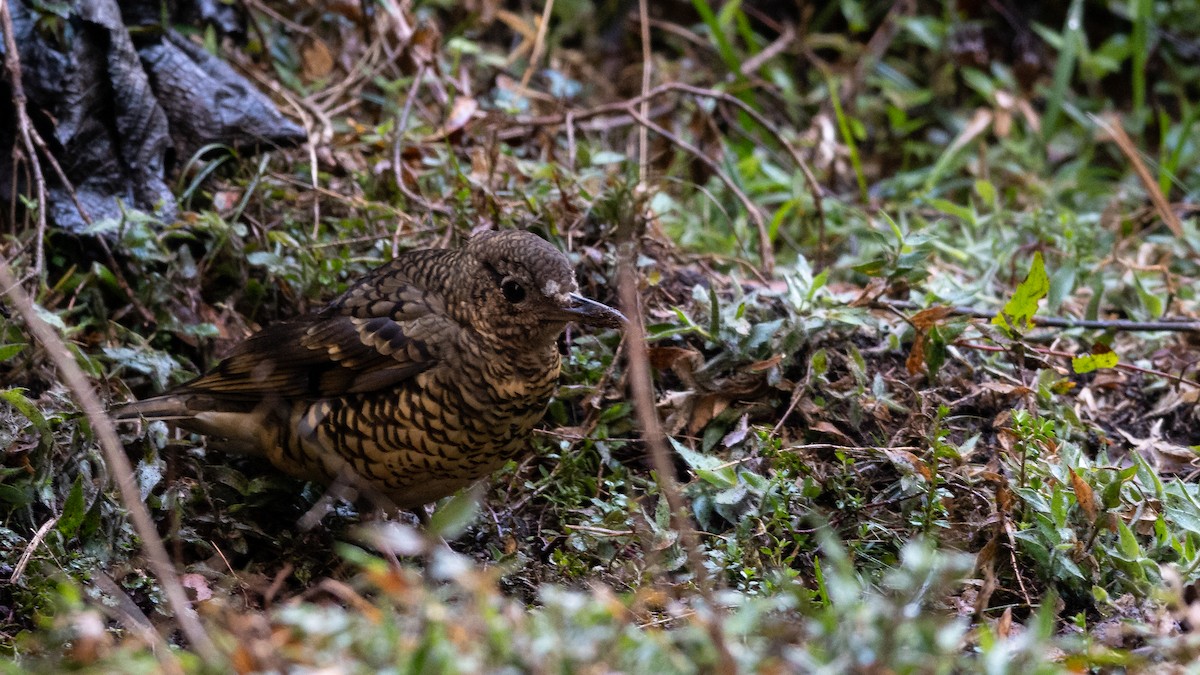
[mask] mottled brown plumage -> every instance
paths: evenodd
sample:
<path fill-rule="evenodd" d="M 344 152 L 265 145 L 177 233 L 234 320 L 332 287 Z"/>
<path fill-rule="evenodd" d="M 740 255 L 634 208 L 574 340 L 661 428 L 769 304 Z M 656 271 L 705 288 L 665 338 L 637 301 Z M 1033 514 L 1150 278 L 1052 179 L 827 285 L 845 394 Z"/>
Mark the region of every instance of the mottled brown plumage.
<path fill-rule="evenodd" d="M 269 326 L 240 344 L 211 371 L 162 396 L 122 406 L 114 411 L 115 417 L 159 419 L 220 439 L 224 448 L 263 455 L 286 474 L 327 483 L 349 468 L 359 479 L 404 509 L 439 499 L 487 475 L 528 447 L 528 437 L 554 391 L 561 364 L 555 341 L 569 321 L 600 327 L 618 327 L 625 319 L 615 310 L 580 296 L 568 259 L 544 240 L 521 230 L 479 234 L 458 250 L 420 250 L 408 252 L 369 273 L 317 313 Z"/>

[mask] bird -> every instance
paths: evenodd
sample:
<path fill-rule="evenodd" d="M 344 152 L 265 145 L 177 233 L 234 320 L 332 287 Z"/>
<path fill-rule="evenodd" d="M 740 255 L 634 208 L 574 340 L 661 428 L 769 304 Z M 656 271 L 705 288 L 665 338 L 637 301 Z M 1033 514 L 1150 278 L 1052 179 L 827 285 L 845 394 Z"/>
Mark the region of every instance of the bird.
<path fill-rule="evenodd" d="M 327 484 L 348 475 L 356 485 L 402 509 L 418 509 L 479 481 L 530 448 L 529 440 L 555 390 L 561 364 L 557 340 L 569 322 L 596 329 L 620 328 L 627 323 L 620 311 L 580 295 L 570 260 L 549 242 L 526 230 L 480 232 L 458 249 L 413 249 L 370 271 L 318 311 L 269 325 L 241 342 L 211 370 L 163 394 L 113 408 L 117 420 L 162 420 L 188 431 L 209 436 L 210 446 L 231 452 L 263 456 L 287 475 Z"/>

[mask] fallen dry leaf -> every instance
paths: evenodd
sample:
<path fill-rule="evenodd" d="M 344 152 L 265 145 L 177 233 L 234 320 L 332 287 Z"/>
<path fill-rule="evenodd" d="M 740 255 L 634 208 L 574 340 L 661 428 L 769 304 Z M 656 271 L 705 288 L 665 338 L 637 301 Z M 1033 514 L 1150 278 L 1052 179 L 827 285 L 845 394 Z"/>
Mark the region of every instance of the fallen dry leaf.
<path fill-rule="evenodd" d="M 306 42 L 301 51 L 303 77 L 310 82 L 326 78 L 332 71 L 334 63 L 332 53 L 324 41 L 318 38 L 314 38 Z"/>

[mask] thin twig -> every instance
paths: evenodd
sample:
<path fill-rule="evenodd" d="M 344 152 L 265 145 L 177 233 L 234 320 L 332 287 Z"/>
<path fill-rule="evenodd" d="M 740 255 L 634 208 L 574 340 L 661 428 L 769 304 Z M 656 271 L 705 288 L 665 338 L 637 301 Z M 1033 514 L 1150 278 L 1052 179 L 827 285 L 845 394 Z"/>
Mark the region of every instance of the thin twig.
<path fill-rule="evenodd" d="M 159 658 L 164 671 L 170 675 L 183 675 L 184 670 L 164 637 L 155 629 L 154 625 L 146 615 L 112 577 L 103 570 L 94 570 L 90 580 L 94 587 L 111 597 L 112 601 L 96 603 L 102 612 L 114 619 L 127 631 L 141 638 Z"/>
<path fill-rule="evenodd" d="M 545 39 L 554 5 L 554 0 L 546 0 L 538 27 L 528 65 L 520 80 L 519 89 L 525 91 L 533 73 L 536 69 L 545 47 Z"/>
<path fill-rule="evenodd" d="M 55 526 L 59 518 L 55 516 L 46 521 L 35 533 L 28 543 L 18 561 L 8 581 L 10 584 L 18 581 L 22 575 L 32 556 L 45 537 L 49 530 Z"/>
<path fill-rule="evenodd" d="M 1190 247 L 1190 241 L 1186 238 L 1182 224 L 1154 177 L 1144 163 L 1136 146 L 1125 130 L 1118 116 L 1111 114 L 1101 118 L 1093 114 L 1089 114 L 1090 118 L 1112 138 L 1131 165 L 1147 193 L 1158 215 L 1171 231 L 1174 236 Z"/>
<path fill-rule="evenodd" d="M 1169 381 L 1200 389 L 1200 382 L 1192 380 L 1155 369 L 1141 367 L 1124 363 L 1118 363 L 1112 368 L 1123 371 L 1159 377 Z M 952 344 L 964 348 L 990 352 L 1004 352 L 1011 351 L 1009 347 L 998 345 L 989 345 L 972 342 L 965 340 L 957 340 Z M 1039 355 L 1070 359 L 1075 359 L 1079 355 L 1064 351 L 1025 345 L 1027 349 Z"/>
<path fill-rule="evenodd" d="M 1040 317 L 1035 315 L 1031 319 L 1033 324 L 1040 327 L 1077 328 L 1123 332 L 1172 332 L 1195 333 L 1200 332 L 1200 322 L 1181 319 L 1168 319 L 1153 321 L 1139 321 L 1118 319 L 1108 320 L 1088 320 L 1069 317 Z M 952 314 L 983 319 L 991 319 L 997 312 L 964 306 L 954 306 L 947 308 Z M 905 301 L 893 301 L 878 299 L 871 302 L 872 307 L 886 309 L 921 310 L 926 308 L 916 303 Z"/>
<path fill-rule="evenodd" d="M 729 650 L 720 621 L 713 613 L 717 610 L 710 577 L 687 509 L 674 476 L 674 467 L 654 403 L 651 375 L 643 325 L 643 309 L 637 290 L 637 269 L 635 265 L 635 243 L 628 241 L 622 245 L 618 273 L 618 283 L 622 309 L 630 319 L 625 338 L 625 356 L 628 369 L 627 376 L 643 440 L 649 450 L 661 495 L 666 499 L 671 512 L 671 519 L 694 575 L 697 589 L 705 605 L 705 610 L 697 614 L 718 653 L 717 673 L 736 673 L 736 665 Z"/>
<path fill-rule="evenodd" d="M 650 89 L 652 64 L 652 59 L 649 24 L 648 0 L 639 0 L 639 27 L 642 55 L 642 69 L 641 92 L 643 99 L 640 104 L 640 116 L 644 119 L 649 119 L 649 100 L 646 96 Z M 638 133 L 639 163 L 639 180 L 644 184 L 647 180 L 649 168 L 648 159 L 648 128 L 644 125 L 639 125 Z"/>
<path fill-rule="evenodd" d="M 681 149 L 690 154 L 708 167 L 735 195 L 743 205 L 756 227 L 759 235 L 760 256 L 764 270 L 769 274 L 774 270 L 774 257 L 773 248 L 765 218 L 757 206 L 720 167 L 717 163 L 698 148 L 649 119 L 642 116 L 630 107 L 627 112 L 640 124 L 647 127 Z"/>
<path fill-rule="evenodd" d="M 22 287 L 16 284 L 7 260 L 0 256 L 0 287 L 6 288 L 10 303 L 22 317 L 28 329 L 49 355 L 71 393 L 85 413 L 105 456 L 107 464 L 136 531 L 143 544 L 145 554 L 181 630 L 193 647 L 206 662 L 219 668 L 225 659 L 204 629 L 189 601 L 148 511 L 142 500 L 127 457 L 112 424 L 82 371 L 60 337 L 35 311 L 31 299 Z"/>
<path fill-rule="evenodd" d="M 23 86 L 19 57 L 12 20 L 7 0 L 0 0 L 0 29 L 4 32 L 5 64 L 8 73 L 17 120 L 17 126 L 27 158 L 32 168 L 32 176 L 35 183 L 37 206 L 37 227 L 35 237 L 34 266 L 32 271 L 34 275 L 40 278 L 44 271 L 44 239 L 47 226 L 46 215 L 46 188 L 38 153 L 31 135 L 34 133 L 27 109 L 27 100 Z M 15 165 L 19 151 L 14 144 L 13 160 Z"/>
<path fill-rule="evenodd" d="M 764 64 L 790 47 L 794 42 L 797 36 L 794 25 L 788 23 L 780 36 L 765 48 L 741 64 L 739 71 L 743 76 L 750 76 Z"/>
<path fill-rule="evenodd" d="M 897 446 L 893 447 L 871 446 L 850 446 L 826 443 L 812 443 L 786 446 L 780 449 L 786 452 L 795 452 L 807 450 L 829 450 L 847 452 L 862 452 L 879 453 L 889 451 L 901 451 L 916 452 L 925 450 L 926 448 L 914 446 Z"/>
<path fill-rule="evenodd" d="M 813 199 L 818 225 L 819 248 L 817 258 L 820 267 L 825 255 L 826 218 L 823 202 L 824 192 L 808 164 L 792 144 L 786 140 L 781 129 L 744 101 L 725 92 L 698 87 L 680 82 L 669 82 L 657 86 L 636 97 L 624 101 L 604 104 L 587 109 L 546 115 L 518 117 L 511 121 L 519 126 L 551 127 L 566 124 L 568 117 L 573 122 L 578 123 L 596 117 L 620 114 L 644 102 L 671 92 L 683 92 L 695 96 L 714 99 L 736 107 L 769 132 L 787 152 L 804 176 L 806 184 Z M 509 137 L 509 132 L 501 132 L 497 136 L 504 139 Z M 644 115 L 650 119 L 656 115 Z"/>

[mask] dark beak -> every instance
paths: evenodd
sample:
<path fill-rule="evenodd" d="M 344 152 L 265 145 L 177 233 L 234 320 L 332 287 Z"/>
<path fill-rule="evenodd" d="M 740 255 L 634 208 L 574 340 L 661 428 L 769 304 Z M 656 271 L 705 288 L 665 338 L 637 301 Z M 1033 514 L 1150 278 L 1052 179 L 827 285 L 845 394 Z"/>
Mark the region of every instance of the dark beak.
<path fill-rule="evenodd" d="M 569 298 L 569 304 L 562 308 L 565 320 L 574 321 L 585 326 L 601 328 L 620 328 L 627 324 L 627 319 L 621 312 L 604 304 L 591 300 L 577 293 L 570 293 Z"/>

